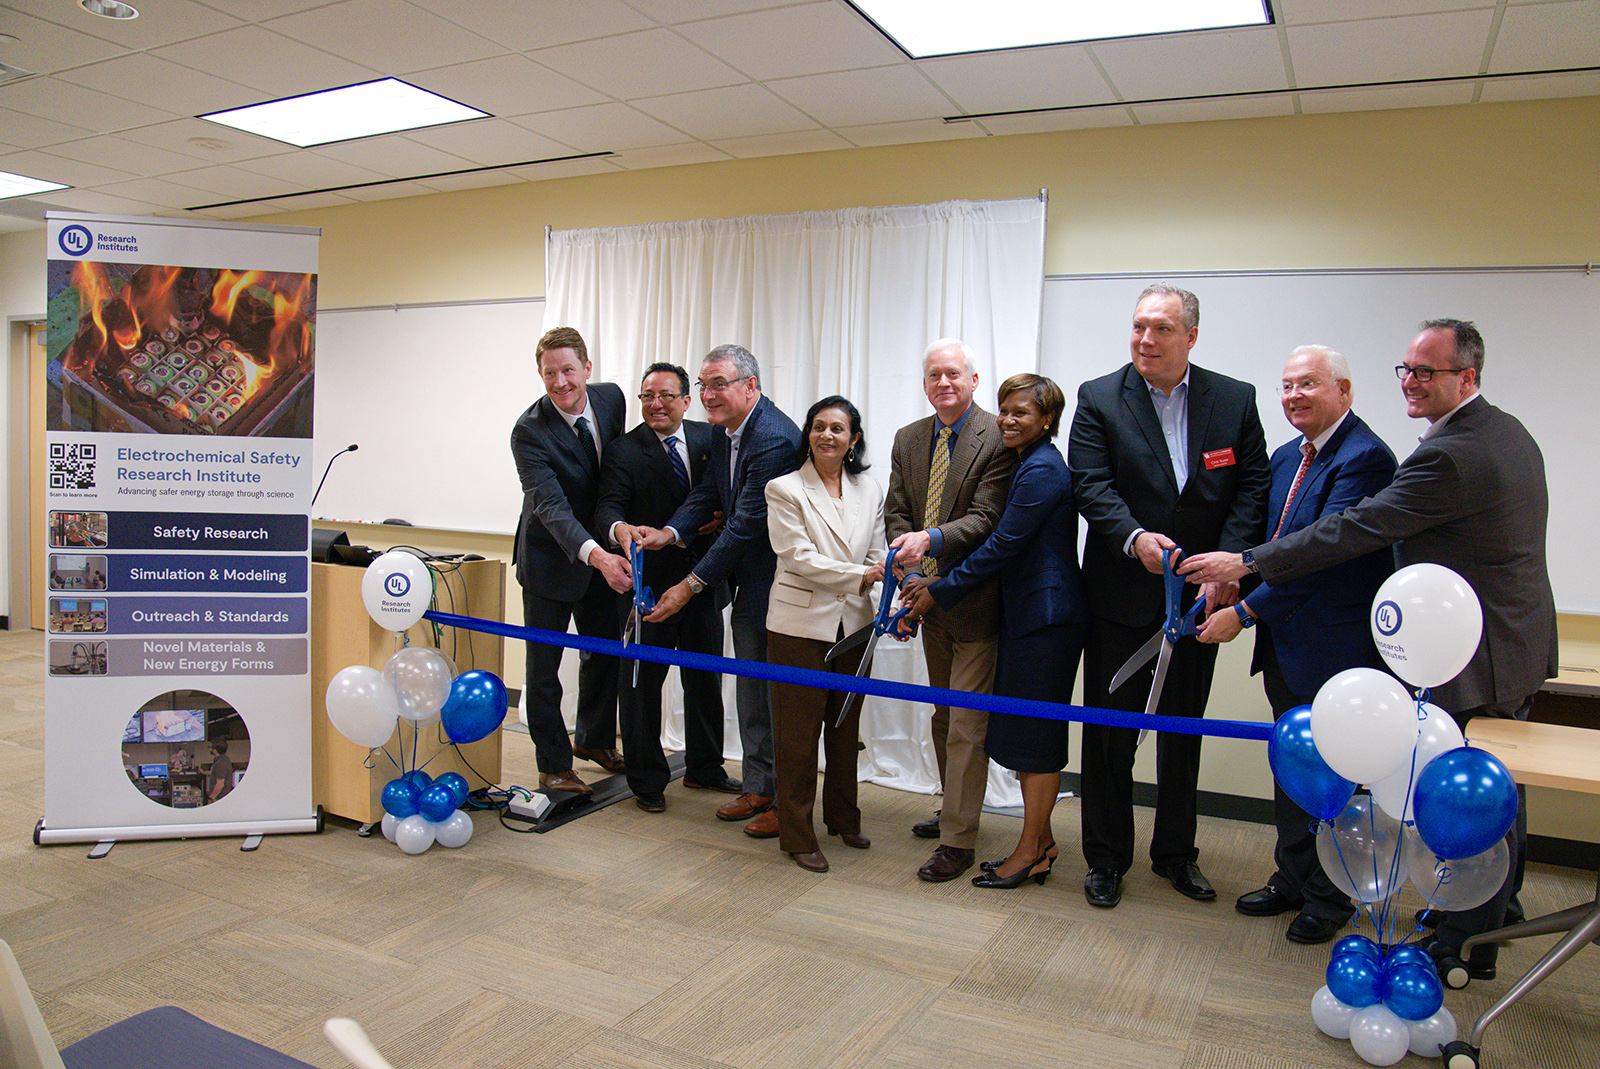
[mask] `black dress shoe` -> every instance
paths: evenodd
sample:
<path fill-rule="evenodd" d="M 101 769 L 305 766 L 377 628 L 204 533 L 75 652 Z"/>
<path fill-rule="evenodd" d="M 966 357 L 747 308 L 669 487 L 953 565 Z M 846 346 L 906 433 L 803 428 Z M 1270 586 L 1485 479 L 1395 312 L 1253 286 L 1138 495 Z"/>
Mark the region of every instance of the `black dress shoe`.
<path fill-rule="evenodd" d="M 743 792 L 742 784 L 740 780 L 730 778 L 720 767 L 709 772 L 693 775 L 685 774 L 682 781 L 684 787 L 691 790 L 706 789 L 738 795 Z"/>
<path fill-rule="evenodd" d="M 664 812 L 666 806 L 664 794 L 653 794 L 635 795 L 636 806 L 645 812 L 656 813 Z"/>
<path fill-rule="evenodd" d="M 1301 900 L 1280 891 L 1270 884 L 1240 897 L 1236 900 L 1236 908 L 1238 912 L 1249 916 L 1268 917 L 1299 909 L 1302 904 Z"/>
<path fill-rule="evenodd" d="M 1122 894 L 1122 876 L 1112 869 L 1096 868 L 1089 871 L 1084 882 L 1084 893 L 1090 905 L 1105 908 L 1115 907 L 1120 901 Z"/>
<path fill-rule="evenodd" d="M 1159 876 L 1168 879 L 1179 893 L 1197 901 L 1213 901 L 1217 896 L 1215 890 L 1199 869 L 1196 863 L 1188 861 L 1166 865 L 1152 864 L 1152 871 Z"/>
<path fill-rule="evenodd" d="M 912 831 L 915 837 L 927 839 L 937 839 L 940 834 L 940 811 L 936 811 L 932 818 L 912 825 Z"/>
<path fill-rule="evenodd" d="M 1345 922 L 1327 918 L 1318 917 L 1302 912 L 1289 924 L 1286 934 L 1288 940 L 1296 943 L 1312 945 L 1324 943 L 1330 940 L 1345 926 Z"/>
<path fill-rule="evenodd" d="M 1055 859 L 1046 854 L 1038 858 L 1031 864 L 1023 867 L 1009 877 L 1001 877 L 998 873 L 998 867 L 986 870 L 980 875 L 972 879 L 973 886 L 985 888 L 1012 889 L 1019 887 L 1029 879 L 1040 885 L 1045 883 L 1049 875 Z"/>
<path fill-rule="evenodd" d="M 973 850 L 940 845 L 932 856 L 918 871 L 918 876 L 926 882 L 945 882 L 956 878 L 974 865 L 975 854 Z"/>

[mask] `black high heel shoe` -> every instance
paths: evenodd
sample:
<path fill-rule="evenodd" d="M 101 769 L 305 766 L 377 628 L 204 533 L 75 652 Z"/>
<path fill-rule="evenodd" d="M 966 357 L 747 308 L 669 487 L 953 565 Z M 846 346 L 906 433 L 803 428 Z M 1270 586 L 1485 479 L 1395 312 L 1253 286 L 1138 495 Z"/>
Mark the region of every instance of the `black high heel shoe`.
<path fill-rule="evenodd" d="M 991 872 L 1003 865 L 1007 858 L 998 859 L 980 862 L 978 866 L 982 871 Z M 1045 847 L 1045 856 L 1053 862 L 1059 854 L 1056 843 L 1052 842 Z"/>
<path fill-rule="evenodd" d="M 1031 864 L 1008 877 L 999 877 L 994 869 L 972 879 L 972 886 L 999 889 L 1015 889 L 1031 878 L 1036 884 L 1043 885 L 1050 874 L 1055 859 L 1046 854 L 1040 857 Z M 1041 864 L 1045 865 L 1044 870 L 1039 872 L 1033 871 Z"/>

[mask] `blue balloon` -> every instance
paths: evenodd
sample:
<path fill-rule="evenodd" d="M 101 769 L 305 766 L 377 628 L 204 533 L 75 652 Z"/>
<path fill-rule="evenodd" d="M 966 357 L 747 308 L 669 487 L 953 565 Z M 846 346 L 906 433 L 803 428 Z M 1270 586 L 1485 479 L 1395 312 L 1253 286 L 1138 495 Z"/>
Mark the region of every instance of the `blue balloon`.
<path fill-rule="evenodd" d="M 434 781 L 434 785 L 447 787 L 452 793 L 454 797 L 454 807 L 458 808 L 465 803 L 470 793 L 470 787 L 466 778 L 459 773 L 449 772 L 441 775 Z"/>
<path fill-rule="evenodd" d="M 1330 958 L 1336 958 L 1349 953 L 1359 953 L 1367 956 L 1375 963 L 1382 963 L 1383 955 L 1379 947 L 1371 938 L 1357 934 L 1352 934 L 1341 938 L 1335 943 Z"/>
<path fill-rule="evenodd" d="M 1387 1008 L 1405 1021 L 1420 1021 L 1430 1018 L 1439 1011 L 1443 1002 L 1443 986 L 1431 961 L 1427 966 L 1416 964 L 1406 964 L 1385 973 L 1382 985 L 1382 1001 Z"/>
<path fill-rule="evenodd" d="M 419 794 L 432 785 L 433 781 L 430 775 L 418 768 L 405 774 L 404 778 L 413 785 Z"/>
<path fill-rule="evenodd" d="M 1428 952 L 1416 944 L 1406 944 L 1393 947 L 1382 964 L 1385 975 L 1396 969 L 1408 964 L 1420 965 L 1430 969 L 1434 968 L 1434 963 Z"/>
<path fill-rule="evenodd" d="M 1330 992 L 1344 1004 L 1360 1009 L 1376 1004 L 1381 1000 L 1382 977 L 1378 963 L 1363 953 L 1348 953 L 1333 958 L 1327 969 L 1326 982 Z"/>
<path fill-rule="evenodd" d="M 1516 783 L 1503 763 L 1485 750 L 1463 747 L 1445 752 L 1428 763 L 1417 775 L 1414 797 L 1414 814 L 1417 830 L 1424 843 L 1440 858 L 1453 860 L 1474 857 L 1485 852 L 1505 836 L 1515 822 L 1518 806 Z"/>
<path fill-rule="evenodd" d="M 401 820 L 418 813 L 418 802 L 419 792 L 406 778 L 397 778 L 386 784 L 381 795 L 381 804 L 386 812 Z"/>
<path fill-rule="evenodd" d="M 1275 724 L 1268 745 L 1269 766 L 1285 793 L 1309 814 L 1319 820 L 1330 821 L 1342 813 L 1354 795 L 1357 784 L 1340 776 L 1329 767 L 1317 750 L 1311 732 L 1311 706 L 1303 705 L 1287 711 Z"/>
<path fill-rule="evenodd" d="M 441 710 L 441 722 L 447 736 L 453 743 L 464 744 L 484 739 L 503 723 L 508 711 L 507 693 L 503 682 L 493 673 L 481 670 L 473 670 L 458 675 L 452 683 L 449 696 Z"/>
<path fill-rule="evenodd" d="M 418 801 L 418 810 L 425 819 L 434 823 L 440 823 L 448 819 L 456 809 L 454 794 L 448 787 L 436 783 L 423 791 Z"/>

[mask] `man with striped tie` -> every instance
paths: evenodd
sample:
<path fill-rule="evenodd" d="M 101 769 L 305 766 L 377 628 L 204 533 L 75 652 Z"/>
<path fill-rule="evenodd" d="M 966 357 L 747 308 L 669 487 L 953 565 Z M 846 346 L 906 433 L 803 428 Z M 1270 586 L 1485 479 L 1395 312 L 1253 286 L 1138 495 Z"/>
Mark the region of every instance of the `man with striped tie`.
<path fill-rule="evenodd" d="M 890 482 L 885 502 L 886 533 L 896 551 L 896 572 L 933 576 L 948 570 L 988 538 L 1003 512 L 1017 456 L 1003 446 L 996 417 L 973 402 L 978 377 L 970 348 L 958 339 L 944 338 L 931 344 L 923 357 L 923 387 L 936 412 L 899 430 L 893 443 Z M 982 711 L 935 705 L 931 731 L 945 801 L 936 817 L 912 828 L 919 837 L 940 839 L 938 848 L 917 874 L 928 882 L 955 879 L 974 864 L 977 830 L 987 784 L 988 759 L 984 747 L 988 715 Z M 980 586 L 949 611 L 935 607 L 922 620 L 921 638 L 931 686 L 980 693 L 992 691 L 999 632 L 999 590 L 997 577 Z"/>
<path fill-rule="evenodd" d="M 670 363 L 654 363 L 644 371 L 639 397 L 643 422 L 616 440 L 603 462 L 601 496 L 595 513 L 595 529 L 615 546 L 639 540 L 638 527 L 665 526 L 709 464 L 714 430 L 709 424 L 684 418 L 692 399 L 687 371 Z M 669 666 L 649 661 L 640 662 L 638 687 L 634 687 L 632 663 L 624 660 L 619 685 L 619 716 L 627 763 L 627 777 L 638 806 L 648 812 L 662 812 L 671 772 L 660 742 L 663 685 Z M 680 668 L 684 696 L 685 786 L 740 794 L 742 787 L 723 768 L 724 716 L 720 674 Z M 660 624 L 640 623 L 637 641 L 653 646 L 720 656 L 723 648 L 721 597 L 692 598 L 680 612 Z M 663 592 L 686 577 L 714 538 L 708 531 L 692 539 L 688 546 L 669 545 L 644 556 L 644 582 L 654 592 Z"/>

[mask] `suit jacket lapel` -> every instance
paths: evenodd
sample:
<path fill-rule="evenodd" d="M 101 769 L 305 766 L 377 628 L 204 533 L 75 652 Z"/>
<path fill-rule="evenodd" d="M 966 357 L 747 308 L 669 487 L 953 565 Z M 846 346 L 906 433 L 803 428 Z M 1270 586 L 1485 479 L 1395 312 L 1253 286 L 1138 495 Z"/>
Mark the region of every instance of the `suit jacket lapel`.
<path fill-rule="evenodd" d="M 580 447 L 575 429 L 567 424 L 563 415 L 547 396 L 540 399 L 540 405 L 551 434 L 559 446 L 579 468 L 587 468 L 586 456 L 579 452 Z"/>
<path fill-rule="evenodd" d="M 1356 418 L 1353 414 L 1348 416 L 1312 460 L 1295 500 L 1291 503 L 1289 516 L 1285 518 L 1283 527 L 1286 532 L 1295 528 L 1295 519 L 1305 501 L 1312 497 L 1314 488 L 1319 481 L 1326 476 L 1333 458 L 1355 425 Z"/>
<path fill-rule="evenodd" d="M 801 468 L 801 481 L 809 499 L 812 508 L 845 547 L 849 546 L 849 531 L 839 509 L 835 507 L 824 483 L 812 464 L 808 461 Z M 842 477 L 848 496 L 848 477 Z"/>
<path fill-rule="evenodd" d="M 931 462 L 932 439 L 937 423 L 937 416 L 930 416 L 916 424 L 911 439 L 911 446 L 907 460 L 907 490 L 912 507 L 914 517 L 922 517 L 917 529 L 922 530 L 937 524 L 924 515 Z"/>
<path fill-rule="evenodd" d="M 945 521 L 951 512 L 957 489 L 966 478 L 977 458 L 988 428 L 973 418 L 981 410 L 974 404 L 969 410 L 968 418 L 957 438 L 950 462 L 949 470 L 941 501 L 941 516 L 930 519 L 928 526 L 934 526 Z M 930 442 L 930 468 L 931 464 L 931 446 Z"/>
<path fill-rule="evenodd" d="M 1191 366 L 1189 378 L 1187 406 L 1188 438 L 1187 444 L 1189 481 L 1185 488 L 1195 483 L 1194 476 L 1204 468 L 1204 444 L 1213 412 L 1215 399 L 1206 378 Z"/>
<path fill-rule="evenodd" d="M 1122 397 L 1125 408 L 1148 441 L 1152 453 L 1165 475 L 1176 497 L 1179 490 L 1170 460 L 1170 456 L 1150 392 L 1150 387 L 1130 362 L 1125 373 Z"/>

